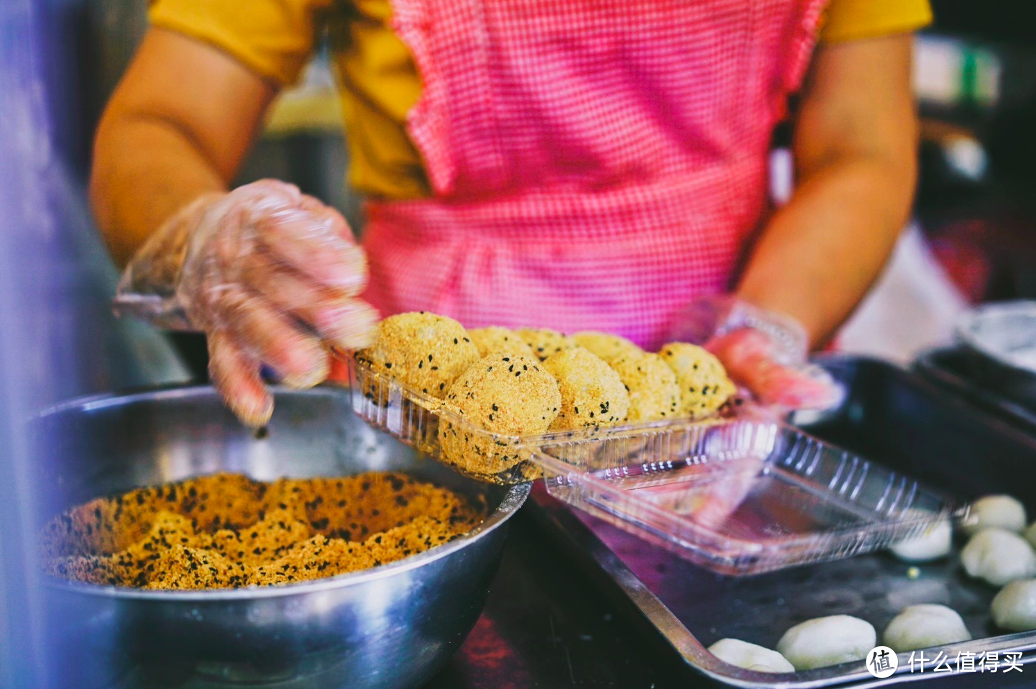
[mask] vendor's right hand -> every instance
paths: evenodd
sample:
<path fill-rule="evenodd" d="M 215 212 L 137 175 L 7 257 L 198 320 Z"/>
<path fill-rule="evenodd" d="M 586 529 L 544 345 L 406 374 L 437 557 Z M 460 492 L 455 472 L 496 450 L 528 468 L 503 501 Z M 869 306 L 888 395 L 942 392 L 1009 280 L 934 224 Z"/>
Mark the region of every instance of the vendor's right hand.
<path fill-rule="evenodd" d="M 300 192 L 295 186 L 272 180 L 261 180 L 226 193 L 203 196 L 174 215 L 159 232 L 167 238 L 165 246 L 180 245 L 184 253 L 175 282 L 175 298 L 193 327 L 207 333 L 212 383 L 233 412 L 248 426 L 259 427 L 270 419 L 274 401 L 260 375 L 262 365 L 273 371 L 283 384 L 295 388 L 308 388 L 325 380 L 329 372 L 329 347 L 352 350 L 369 345 L 378 314 L 358 297 L 368 282 L 365 252 L 356 245 L 345 219 L 335 210 Z M 148 244 L 164 242 L 160 236 Z"/>

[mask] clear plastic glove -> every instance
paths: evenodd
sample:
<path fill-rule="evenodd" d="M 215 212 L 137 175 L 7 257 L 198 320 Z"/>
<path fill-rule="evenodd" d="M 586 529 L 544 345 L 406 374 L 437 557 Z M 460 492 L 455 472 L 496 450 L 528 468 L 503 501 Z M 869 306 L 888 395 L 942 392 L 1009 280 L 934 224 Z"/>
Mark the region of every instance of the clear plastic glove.
<path fill-rule="evenodd" d="M 803 328 L 793 319 L 758 308 L 729 295 L 703 298 L 693 303 L 681 317 L 669 339 L 703 345 L 720 359 L 733 380 L 746 388 L 763 404 L 790 409 L 826 409 L 837 405 L 842 400 L 843 390 L 823 369 L 808 363 L 808 339 Z"/>
<path fill-rule="evenodd" d="M 259 373 L 264 365 L 273 371 L 287 387 L 308 388 L 326 379 L 329 372 L 328 348 L 356 349 L 369 345 L 378 314 L 357 297 L 367 284 L 366 256 L 355 243 L 346 221 L 337 211 L 306 195 L 290 184 L 264 179 L 226 193 L 202 196 L 175 214 L 149 240 L 131 261 L 118 285 L 115 306 L 119 315 L 134 315 L 166 328 L 203 331 L 207 334 L 212 380 L 223 399 L 243 422 L 256 428 L 269 421 L 274 402 Z"/>

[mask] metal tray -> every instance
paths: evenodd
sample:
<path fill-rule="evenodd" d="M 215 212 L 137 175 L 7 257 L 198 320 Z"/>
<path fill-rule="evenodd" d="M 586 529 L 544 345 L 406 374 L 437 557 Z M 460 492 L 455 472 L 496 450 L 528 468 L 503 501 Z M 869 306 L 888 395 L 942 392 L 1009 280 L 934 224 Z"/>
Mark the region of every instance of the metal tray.
<path fill-rule="evenodd" d="M 550 534 L 562 540 L 584 568 L 652 627 L 682 656 L 686 663 L 722 685 L 762 687 L 884 686 L 912 680 L 934 680 L 944 686 L 1036 686 L 1036 667 L 1007 674 L 935 674 L 932 661 L 910 671 L 909 654 L 900 654 L 900 672 L 885 680 L 872 679 L 861 662 L 784 675 L 766 675 L 729 666 L 708 653 L 705 647 L 724 637 L 739 638 L 772 648 L 786 629 L 811 617 L 843 613 L 869 620 L 880 633 L 900 608 L 917 603 L 944 603 L 960 612 L 975 640 L 923 652 L 932 660 L 940 650 L 953 660 L 959 652 L 1021 652 L 1021 664 L 1036 662 L 1036 632 L 1000 635 L 990 622 L 988 609 L 996 590 L 964 577 L 957 558 L 919 565 L 920 576 L 908 576 L 910 566 L 881 553 L 750 577 L 731 578 L 715 574 L 645 543 L 602 521 L 573 511 L 536 489 L 534 512 Z M 801 423 L 814 435 L 860 453 L 967 500 L 988 492 L 1011 492 L 1031 506 L 1036 504 L 1036 438 L 993 418 L 914 375 L 880 361 L 834 357 L 821 363 L 848 388 L 847 400 L 837 411 Z"/>

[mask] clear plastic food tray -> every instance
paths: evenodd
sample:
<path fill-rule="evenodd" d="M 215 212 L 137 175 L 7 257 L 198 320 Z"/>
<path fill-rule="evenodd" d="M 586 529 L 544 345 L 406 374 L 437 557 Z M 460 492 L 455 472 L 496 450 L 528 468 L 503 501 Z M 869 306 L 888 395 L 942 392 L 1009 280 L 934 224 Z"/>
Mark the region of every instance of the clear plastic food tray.
<path fill-rule="evenodd" d="M 388 432 L 422 452 L 480 479 L 510 484 L 542 477 L 552 496 L 665 547 L 694 562 L 724 574 L 748 574 L 843 557 L 884 548 L 898 540 L 920 534 L 938 520 L 965 518 L 964 511 L 914 480 L 818 440 L 758 410 L 746 406 L 733 418 L 663 421 L 590 430 L 555 432 L 532 436 L 509 436 L 487 432 L 447 409 L 442 401 L 414 390 L 353 360 L 349 362 L 354 411 L 369 423 Z M 504 460 L 498 461 L 479 456 L 474 463 L 449 457 L 439 445 L 440 425 L 447 433 L 462 432 Z"/>

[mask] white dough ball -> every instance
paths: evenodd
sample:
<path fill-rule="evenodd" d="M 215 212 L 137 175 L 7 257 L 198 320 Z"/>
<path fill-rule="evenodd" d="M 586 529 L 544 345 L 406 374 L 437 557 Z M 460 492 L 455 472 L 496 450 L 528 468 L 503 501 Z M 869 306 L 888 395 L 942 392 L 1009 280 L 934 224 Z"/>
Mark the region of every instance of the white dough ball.
<path fill-rule="evenodd" d="M 1016 499 L 1007 495 L 989 495 L 981 498 L 972 503 L 969 518 L 963 529 L 967 534 L 972 535 L 982 530 L 990 528 L 1000 528 L 1008 531 L 1021 532 L 1026 528 L 1027 520 L 1025 507 Z"/>
<path fill-rule="evenodd" d="M 909 562 L 925 562 L 944 557 L 950 553 L 952 548 L 952 527 L 949 518 L 941 518 L 919 535 L 899 542 L 890 548 L 890 552 L 901 560 Z"/>
<path fill-rule="evenodd" d="M 932 604 L 920 604 L 910 606 L 901 611 L 888 625 L 883 634 L 883 643 L 898 653 L 971 640 L 971 636 L 959 614 L 947 606 Z"/>
<path fill-rule="evenodd" d="M 1036 630 L 1036 579 L 1022 579 L 1010 582 L 996 596 L 992 602 L 991 609 L 993 618 L 997 626 L 1003 629 L 1014 631 L 1023 631 Z"/>
<path fill-rule="evenodd" d="M 775 673 L 794 672 L 795 668 L 778 652 L 753 644 L 736 639 L 724 638 L 707 648 L 713 655 L 730 664 L 742 668 L 759 672 Z"/>
<path fill-rule="evenodd" d="M 970 576 L 982 579 L 995 586 L 1002 586 L 1013 580 L 1033 577 L 1036 573 L 1036 553 L 1026 540 L 1016 533 L 997 528 L 981 530 L 967 544 L 961 552 L 961 560 L 965 569 Z"/>
<path fill-rule="evenodd" d="M 785 633 L 777 644 L 777 650 L 798 670 L 805 670 L 864 659 L 869 651 L 876 646 L 876 633 L 874 627 L 866 621 L 846 615 L 836 615 L 812 619 L 794 626 Z"/>

